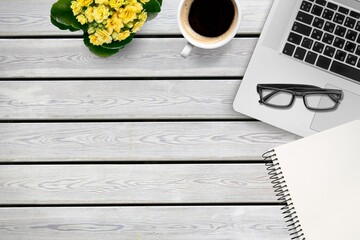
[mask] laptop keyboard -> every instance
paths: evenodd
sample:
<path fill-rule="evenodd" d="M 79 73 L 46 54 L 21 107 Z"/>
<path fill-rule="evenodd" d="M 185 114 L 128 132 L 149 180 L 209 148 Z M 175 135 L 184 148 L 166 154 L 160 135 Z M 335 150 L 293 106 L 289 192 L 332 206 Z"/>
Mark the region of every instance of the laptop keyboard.
<path fill-rule="evenodd" d="M 360 12 L 352 10 L 329 1 L 323 0 L 304 0 L 301 5 L 282 52 L 287 55 L 299 60 L 315 66 L 324 70 L 332 72 L 354 80 L 360 82 Z"/>

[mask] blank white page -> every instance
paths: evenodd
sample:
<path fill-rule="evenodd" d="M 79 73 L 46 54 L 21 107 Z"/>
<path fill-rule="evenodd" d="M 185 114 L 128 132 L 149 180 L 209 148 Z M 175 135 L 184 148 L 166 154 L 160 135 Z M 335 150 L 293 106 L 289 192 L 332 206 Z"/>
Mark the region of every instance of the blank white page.
<path fill-rule="evenodd" d="M 275 152 L 278 159 L 292 199 L 304 233 L 307 240 L 360 240 L 360 176 L 360 119 L 353 122 L 334 128 L 282 146 L 275 148 Z"/>

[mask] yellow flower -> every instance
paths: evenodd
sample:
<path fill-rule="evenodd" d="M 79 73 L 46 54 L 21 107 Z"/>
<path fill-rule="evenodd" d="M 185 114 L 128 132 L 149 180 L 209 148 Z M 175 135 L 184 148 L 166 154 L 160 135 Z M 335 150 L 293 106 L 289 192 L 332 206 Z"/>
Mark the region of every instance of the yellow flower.
<path fill-rule="evenodd" d="M 140 13 L 143 9 L 143 8 L 142 4 L 141 4 L 136 1 L 136 2 L 130 5 L 134 7 L 134 11 L 137 13 Z"/>
<path fill-rule="evenodd" d="M 119 32 L 120 32 L 121 28 L 125 27 L 124 26 L 124 24 L 122 23 L 120 18 L 118 18 L 117 14 L 114 14 L 112 17 L 107 19 L 106 27 L 108 32 L 111 34 L 114 32 L 112 31 Z"/>
<path fill-rule="evenodd" d="M 144 11 L 138 15 L 138 19 L 141 21 L 144 21 L 144 23 L 147 19 L 147 12 Z"/>
<path fill-rule="evenodd" d="M 99 23 L 100 23 L 104 20 L 106 20 L 109 16 L 110 15 L 109 10 L 106 6 L 102 5 L 101 5 L 97 7 L 94 7 L 93 12 L 93 16 L 95 21 Z"/>
<path fill-rule="evenodd" d="M 120 41 L 122 41 L 129 37 L 131 33 L 130 32 L 129 30 L 125 30 L 127 31 L 122 31 L 124 32 L 114 34 L 115 38 L 115 40 Z"/>
<path fill-rule="evenodd" d="M 111 43 L 112 39 L 109 33 L 105 30 L 100 29 L 96 29 L 96 32 L 93 34 L 89 36 L 90 40 L 90 43 L 97 46 L 101 45 L 105 43 Z"/>
<path fill-rule="evenodd" d="M 98 5 L 108 4 L 108 1 L 110 0 L 95 0 L 95 3 L 100 4 Z"/>
<path fill-rule="evenodd" d="M 136 13 L 136 9 L 131 5 L 129 5 L 124 8 L 121 8 L 120 11 L 120 17 L 122 20 L 122 22 L 126 24 L 127 23 L 134 20 L 137 16 Z"/>
<path fill-rule="evenodd" d="M 79 23 L 80 21 L 81 25 L 83 25 L 87 23 L 87 19 L 83 14 L 79 14 L 76 18 L 78 21 Z"/>
<path fill-rule="evenodd" d="M 109 0 L 109 3 L 110 7 L 115 8 L 113 9 L 117 10 L 122 6 L 125 4 L 125 0 Z"/>
<path fill-rule="evenodd" d="M 143 4 L 145 4 L 151 0 L 141 0 L 139 1 Z"/>
<path fill-rule="evenodd" d="M 71 8 L 74 15 L 74 16 L 78 15 L 81 11 L 82 9 L 82 5 L 76 1 L 72 1 L 71 4 Z"/>
<path fill-rule="evenodd" d="M 132 29 L 133 34 L 134 33 L 140 30 L 141 26 L 142 27 L 144 23 L 144 21 L 139 21 L 135 23 Z"/>
<path fill-rule="evenodd" d="M 92 2 L 93 4 L 93 0 L 77 0 L 79 4 L 81 4 L 83 6 L 89 6 Z"/>
<path fill-rule="evenodd" d="M 94 33 L 93 35 L 90 35 L 89 37 L 91 45 L 92 44 L 98 46 L 102 44 L 99 39 Z"/>
<path fill-rule="evenodd" d="M 85 11 L 85 15 L 88 21 L 89 23 L 90 21 L 90 23 L 94 21 L 93 12 L 93 7 L 89 6 Z"/>

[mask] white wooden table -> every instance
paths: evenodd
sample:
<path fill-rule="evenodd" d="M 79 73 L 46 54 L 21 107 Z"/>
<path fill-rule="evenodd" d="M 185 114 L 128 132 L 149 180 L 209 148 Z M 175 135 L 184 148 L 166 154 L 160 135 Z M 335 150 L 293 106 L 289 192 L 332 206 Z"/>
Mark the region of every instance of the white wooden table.
<path fill-rule="evenodd" d="M 135 40 L 120 53 L 110 58 L 102 59 L 92 55 L 82 43 L 81 34 L 57 30 L 49 21 L 49 13 L 53 0 L 13 0 L 0 2 L 0 218 L 0 240 L 95 239 L 124 239 L 129 240 L 152 239 L 205 240 L 214 239 L 281 240 L 290 239 L 280 212 L 281 203 L 277 202 L 260 155 L 270 148 L 295 140 L 296 136 L 232 111 L 232 102 L 253 50 L 272 0 L 241 0 L 243 19 L 239 34 L 230 44 L 217 50 L 205 51 L 197 49 L 185 60 L 178 55 L 185 43 L 179 32 L 176 21 L 176 11 L 179 0 L 165 0 L 161 14 L 142 29 Z"/>

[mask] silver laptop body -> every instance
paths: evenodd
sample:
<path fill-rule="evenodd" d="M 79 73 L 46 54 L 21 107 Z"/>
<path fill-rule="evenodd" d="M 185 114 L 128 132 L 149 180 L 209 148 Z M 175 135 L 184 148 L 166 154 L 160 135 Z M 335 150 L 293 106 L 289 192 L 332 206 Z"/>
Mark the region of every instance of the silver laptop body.
<path fill-rule="evenodd" d="M 360 2 L 356 0 L 339 0 L 335 1 L 315 0 L 275 0 L 242 82 L 233 104 L 235 110 L 249 116 L 286 130 L 301 136 L 305 136 L 360 118 L 360 54 L 360 41 L 360 31 L 356 30 L 360 27 L 360 19 L 357 14 L 360 10 Z M 296 98 L 292 107 L 285 109 L 272 108 L 259 103 L 259 95 L 257 91 L 257 84 L 270 84 L 272 83 L 301 84 L 314 85 L 322 88 L 339 89 L 343 90 L 344 96 L 336 110 L 323 112 L 309 110 L 305 107 L 302 98 Z M 303 40 L 308 37 L 313 40 L 312 46 L 303 47 L 299 39 Z M 309 51 L 317 53 L 317 60 L 312 59 L 307 56 Z M 290 46 L 294 48 L 291 57 L 288 51 L 285 55 L 285 46 Z M 289 37 L 292 31 L 300 39 Z M 329 35 L 334 35 L 334 41 L 330 44 Z M 325 50 L 334 50 L 333 55 L 327 51 L 325 56 Z M 298 44 L 288 44 L 290 39 Z M 307 28 L 302 25 L 309 25 L 312 29 Z M 327 39 L 323 39 L 326 32 Z M 319 106 L 323 99 L 319 99 Z M 313 15 L 312 19 L 307 15 Z M 358 33 L 354 37 L 354 32 Z M 319 36 L 320 32 L 324 35 Z M 297 22 L 297 26 L 293 25 Z"/>

